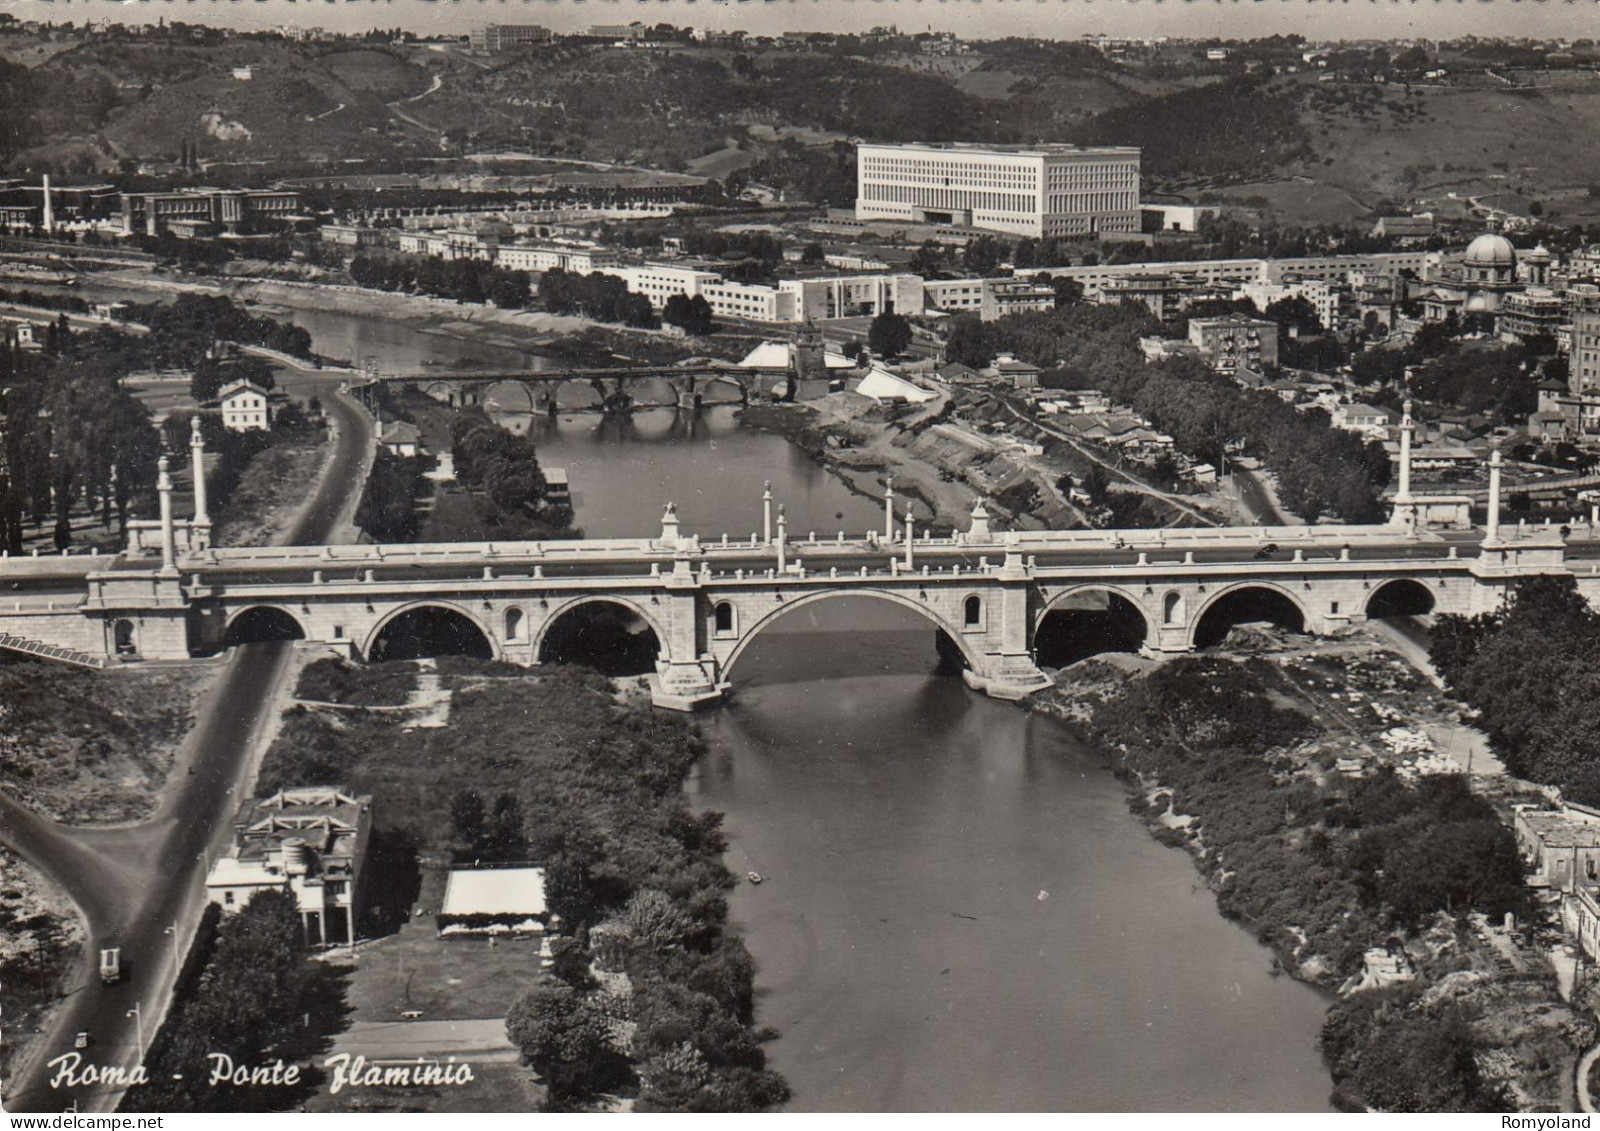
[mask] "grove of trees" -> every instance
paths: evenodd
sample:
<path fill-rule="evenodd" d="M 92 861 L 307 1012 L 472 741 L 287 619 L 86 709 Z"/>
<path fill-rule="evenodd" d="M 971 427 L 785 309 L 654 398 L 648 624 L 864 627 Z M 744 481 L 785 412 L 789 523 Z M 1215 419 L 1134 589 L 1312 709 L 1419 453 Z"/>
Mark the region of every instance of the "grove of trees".
<path fill-rule="evenodd" d="M 556 268 L 544 272 L 540 277 L 537 294 L 541 307 L 553 313 L 579 315 L 603 322 L 619 322 L 632 327 L 652 328 L 659 324 L 647 297 L 630 291 L 625 280 L 620 277 L 601 273 L 579 274 Z"/>
<path fill-rule="evenodd" d="M 531 299 L 531 277 L 527 271 L 505 269 L 484 261 L 469 259 L 444 260 L 438 257 L 395 257 L 358 255 L 352 259 L 348 269 L 351 279 L 358 285 L 381 290 L 427 295 L 475 304 L 492 303 L 501 309 L 521 309 L 529 306 Z"/>
<path fill-rule="evenodd" d="M 1450 692 L 1479 713 L 1479 722 L 1508 771 L 1517 777 L 1560 786 L 1565 795 L 1582 802 L 1600 803 L 1600 728 L 1588 707 L 1600 691 L 1600 616 L 1588 604 L 1571 577 L 1541 576 L 1517 581 L 1502 611 L 1470 617 L 1440 615 L 1432 635 L 1431 658 Z"/>

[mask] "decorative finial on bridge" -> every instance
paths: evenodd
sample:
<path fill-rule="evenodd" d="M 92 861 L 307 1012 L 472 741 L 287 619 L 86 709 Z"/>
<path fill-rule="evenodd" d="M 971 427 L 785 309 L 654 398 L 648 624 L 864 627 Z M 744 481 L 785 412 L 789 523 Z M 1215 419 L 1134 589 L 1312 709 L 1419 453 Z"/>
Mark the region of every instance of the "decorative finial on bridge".
<path fill-rule="evenodd" d="M 885 480 L 885 538 L 892 543 L 894 539 L 895 532 L 894 528 L 895 522 L 894 508 L 893 475 L 888 475 Z"/>
<path fill-rule="evenodd" d="M 969 540 L 976 541 L 987 541 L 991 539 L 990 516 L 981 497 L 975 501 L 971 514 L 971 523 L 968 533 Z"/>
<path fill-rule="evenodd" d="M 772 540 L 772 515 L 773 495 L 771 481 L 767 480 L 764 485 L 763 504 L 763 544 L 771 545 Z"/>
<path fill-rule="evenodd" d="M 786 537 L 787 519 L 784 505 L 780 504 L 778 509 L 776 546 L 777 556 L 777 570 L 781 575 L 786 569 Z"/>
<path fill-rule="evenodd" d="M 676 510 L 675 503 L 669 502 L 663 512 L 661 541 L 671 548 L 675 548 L 679 537 L 679 521 Z"/>

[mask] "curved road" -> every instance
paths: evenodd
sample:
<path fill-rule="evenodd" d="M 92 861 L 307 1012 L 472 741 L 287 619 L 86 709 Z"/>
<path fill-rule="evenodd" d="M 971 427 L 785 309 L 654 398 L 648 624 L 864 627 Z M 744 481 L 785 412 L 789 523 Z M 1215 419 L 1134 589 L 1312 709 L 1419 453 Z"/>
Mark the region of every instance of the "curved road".
<path fill-rule="evenodd" d="M 256 644 L 237 649 L 200 709 L 199 719 L 174 763 L 175 788 L 167 792 L 154 818 L 139 825 L 112 829 L 75 829 L 40 818 L 0 792 L 0 840 L 70 893 L 88 921 L 90 935 L 85 959 L 67 988 L 65 1001 L 4 1088 L 5 1111 L 112 1110 L 118 1091 L 90 1085 L 51 1087 L 51 1060 L 71 1052 L 75 1032 L 89 1030 L 95 1042 L 84 1054 L 86 1063 L 129 1068 L 138 1063 L 141 1021 L 145 1042 L 153 1036 L 171 993 L 176 970 L 204 904 L 204 862 L 226 848 L 236 804 L 249 790 L 254 739 L 268 719 L 272 695 L 290 654 L 288 644 Z M 327 473 L 283 540 L 288 544 L 324 544 L 345 523 L 359 493 L 374 440 L 371 419 L 348 397 L 334 392 L 331 378 L 304 371 L 289 377 L 289 385 L 314 384 L 338 430 Z M 103 987 L 97 978 L 98 951 L 104 946 L 120 946 L 125 976 L 119 985 Z"/>

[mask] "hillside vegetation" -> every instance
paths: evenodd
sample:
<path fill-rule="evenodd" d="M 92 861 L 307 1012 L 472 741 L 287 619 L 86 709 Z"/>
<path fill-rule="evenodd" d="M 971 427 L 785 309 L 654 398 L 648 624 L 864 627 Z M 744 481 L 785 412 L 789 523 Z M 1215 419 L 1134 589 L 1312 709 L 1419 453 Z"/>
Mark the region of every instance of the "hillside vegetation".
<path fill-rule="evenodd" d="M 1244 66 L 1148 65 L 1111 59 L 1082 44 L 1013 39 L 984 43 L 967 55 L 943 58 L 889 52 L 801 51 L 686 45 L 636 52 L 568 41 L 487 59 L 403 44 L 294 44 L 267 38 L 176 40 L 93 37 L 76 41 L 0 35 L 0 160 L 19 170 L 109 171 L 126 162 L 175 159 L 185 141 L 195 143 L 201 162 L 399 160 L 504 150 L 763 180 L 805 199 L 843 203 L 854 175 L 850 139 L 1004 142 L 1072 141 L 1142 147 L 1147 191 L 1212 192 L 1302 222 L 1340 222 L 1410 204 L 1462 216 L 1469 196 L 1495 197 L 1514 209 L 1540 199 L 1546 214 L 1585 219 L 1592 211 L 1582 150 L 1570 143 L 1600 125 L 1600 81 L 1584 73 L 1559 86 L 1510 88 L 1468 68 L 1444 83 L 1413 81 L 1417 75 L 1247 71 Z M 233 68 L 249 65 L 250 80 L 234 78 Z"/>

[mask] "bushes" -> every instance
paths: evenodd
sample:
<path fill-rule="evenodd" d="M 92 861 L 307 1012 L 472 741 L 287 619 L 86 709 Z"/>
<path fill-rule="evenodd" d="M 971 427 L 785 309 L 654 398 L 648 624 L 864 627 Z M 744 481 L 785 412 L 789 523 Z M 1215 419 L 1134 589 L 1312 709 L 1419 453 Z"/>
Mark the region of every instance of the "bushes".
<path fill-rule="evenodd" d="M 416 534 L 418 526 L 416 503 L 430 461 L 421 457 L 401 457 L 381 448 L 376 454 L 355 515 L 355 522 L 368 537 L 378 543 L 406 542 Z"/>
<path fill-rule="evenodd" d="M 301 670 L 295 693 L 295 698 L 309 701 L 367 706 L 401 705 L 405 703 L 417 687 L 417 669 L 409 663 L 386 663 L 360 667 L 340 658 L 329 657 L 314 661 Z"/>
<path fill-rule="evenodd" d="M 197 984 L 177 996 L 149 1059 L 150 1085 L 130 1091 L 124 1103 L 128 1110 L 220 1111 L 241 1109 L 241 1089 L 209 1085 L 210 1054 L 226 1054 L 237 1065 L 268 1065 L 279 1056 L 295 1058 L 285 1047 L 296 1035 L 300 1024 L 300 992 L 308 971 L 302 948 L 302 927 L 295 897 L 283 891 L 258 892 L 238 914 L 222 919 Z M 251 1088 L 246 1110 L 282 1110 L 305 1099 L 304 1090 L 310 1086 L 309 1073 L 301 1071 L 301 1088 Z M 196 954 L 204 954 L 214 913 L 210 910 L 196 941 Z"/>

